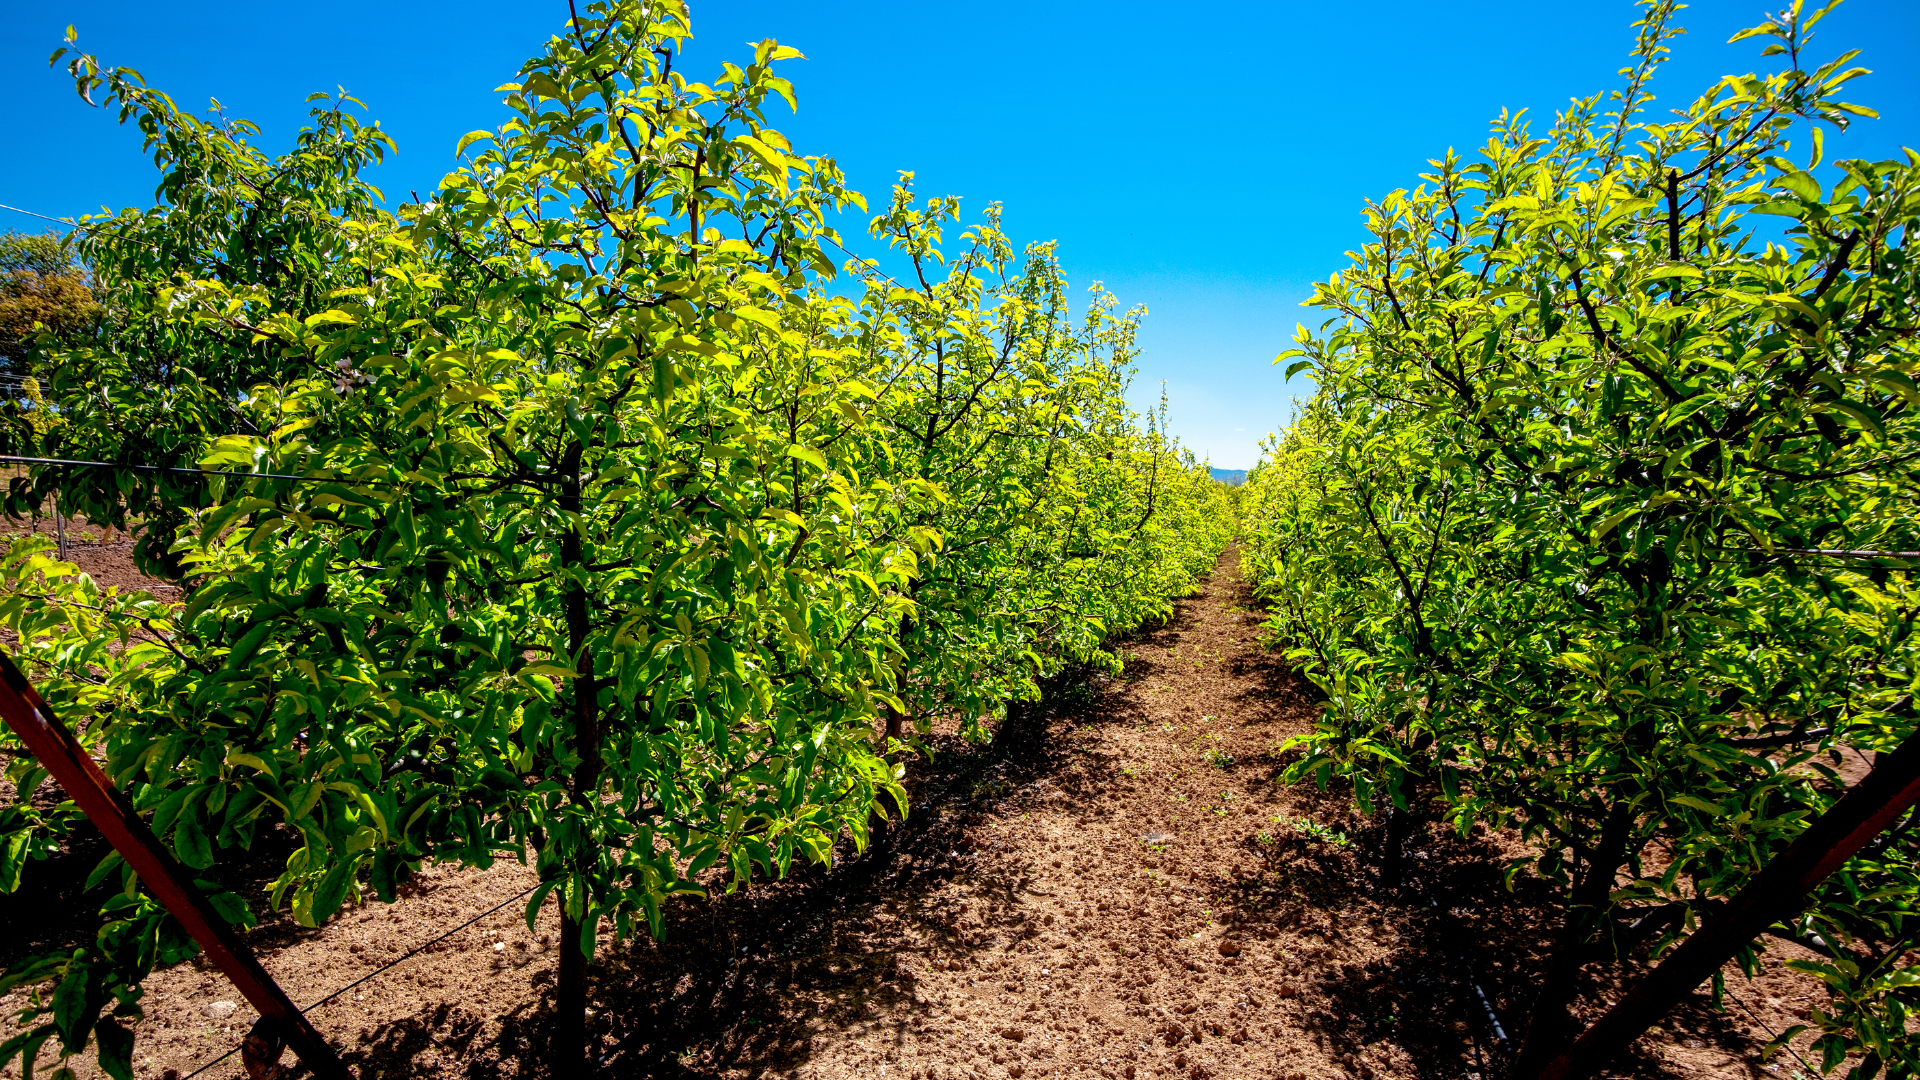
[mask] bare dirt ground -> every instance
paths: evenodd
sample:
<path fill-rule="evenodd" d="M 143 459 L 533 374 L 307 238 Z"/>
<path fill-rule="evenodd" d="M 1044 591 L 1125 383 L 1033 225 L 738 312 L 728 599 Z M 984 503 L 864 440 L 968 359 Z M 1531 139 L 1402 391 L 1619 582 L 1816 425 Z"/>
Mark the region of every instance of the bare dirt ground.
<path fill-rule="evenodd" d="M 988 747 L 941 736 L 935 760 L 912 765 L 912 814 L 871 851 L 735 894 L 676 906 L 664 942 L 605 942 L 594 963 L 592 1030 L 607 1076 L 901 1080 L 1406 1077 L 1493 1080 L 1502 1073 L 1494 1026 L 1523 1016 L 1549 927 L 1538 894 L 1500 885 L 1498 859 L 1514 850 L 1503 837 L 1416 836 L 1411 889 L 1389 894 L 1373 857 L 1379 825 L 1354 816 L 1346 793 L 1279 784 L 1284 739 L 1308 728 L 1317 710 L 1304 686 L 1259 645 L 1257 614 L 1231 548 L 1210 582 L 1167 622 L 1129 642 L 1124 673 L 1056 689 L 1044 704 L 1018 707 Z M 394 905 L 351 909 L 314 931 L 270 915 L 251 940 L 297 1003 L 331 999 L 310 1014 L 366 1077 L 549 1077 L 543 1049 L 556 961 L 549 913 L 529 932 L 518 898 L 534 880 L 519 864 L 425 871 Z M 1773 964 L 1756 983 L 1729 972 L 1729 1010 L 1715 1013 L 1701 992 L 1608 1075 L 1633 1078 L 1813 1076 L 1789 1055 L 1761 1062 L 1760 1047 L 1821 999 L 1815 984 Z M 237 1045 L 254 1016 L 217 971 L 196 960 L 150 978 L 135 1060 L 139 1077 L 188 1077 Z M 77 887 L 98 856 L 81 837 L 65 876 L 49 865 L 40 886 L 0 900 L 0 959 L 85 932 L 92 907 Z M 256 888 L 278 870 L 265 851 L 236 884 Z M 200 1074 L 224 1079 L 244 1075 L 234 1056 Z M 1617 988 L 1597 985 L 1583 1007 L 1597 1010 Z"/>

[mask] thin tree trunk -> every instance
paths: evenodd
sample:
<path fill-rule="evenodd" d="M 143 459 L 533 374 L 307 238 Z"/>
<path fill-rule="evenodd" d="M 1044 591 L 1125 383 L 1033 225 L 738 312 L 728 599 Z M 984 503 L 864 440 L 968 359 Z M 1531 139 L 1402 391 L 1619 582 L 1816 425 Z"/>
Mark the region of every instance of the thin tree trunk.
<path fill-rule="evenodd" d="M 869 851 L 877 854 L 885 848 L 891 838 L 891 820 L 882 801 L 877 798 L 874 807 L 870 810 L 868 822 Z M 899 739 L 904 731 L 904 715 L 890 706 L 883 706 L 886 740 Z"/>
<path fill-rule="evenodd" d="M 1571 1007 L 1577 997 L 1580 973 L 1592 956 L 1596 934 L 1604 925 L 1607 898 L 1611 893 L 1616 870 L 1624 861 L 1634 813 L 1626 803 L 1617 803 L 1610 812 L 1597 843 L 1590 848 L 1586 867 L 1572 889 L 1560 938 L 1541 981 L 1541 989 L 1530 1012 L 1525 1040 L 1514 1072 L 1524 1076 L 1544 1063 L 1562 1044 L 1572 1027 Z"/>
<path fill-rule="evenodd" d="M 559 971 L 556 997 L 554 1075 L 589 1075 L 591 1068 L 585 1024 L 587 958 L 580 946 L 581 923 L 565 914 L 562 900 Z"/>
<path fill-rule="evenodd" d="M 580 760 L 571 777 L 570 793 L 574 802 L 592 812 L 603 767 L 597 681 L 589 638 L 591 631 L 590 599 L 576 578 L 570 585 L 564 603 L 569 655 L 575 670 L 570 687 L 574 750 Z M 585 1028 L 587 955 L 582 948 L 582 923 L 568 916 L 562 889 L 554 890 L 561 907 L 560 965 L 557 984 L 554 1062 L 558 1074 L 588 1075 L 591 1067 Z M 563 463 L 559 507 L 574 521 L 581 512 L 580 466 L 583 449 L 577 442 L 570 447 Z M 568 568 L 586 565 L 577 528 L 570 527 L 561 536 L 560 562 Z"/>
<path fill-rule="evenodd" d="M 1384 890 L 1395 891 L 1405 885 L 1408 858 L 1406 848 L 1414 830 L 1416 814 L 1410 809 L 1404 810 L 1392 806 L 1387 812 L 1388 816 L 1382 840 L 1381 865 L 1381 884 Z"/>
<path fill-rule="evenodd" d="M 1881 755 L 1872 772 L 1815 822 L 1653 970 L 1631 987 L 1601 1019 L 1549 1062 L 1514 1075 L 1542 1080 L 1585 1080 L 1602 1070 L 1653 1024 L 1708 979 L 1767 928 L 1793 916 L 1807 904 L 1807 894 L 1920 801 L 1920 735 L 1912 735 L 1894 752 Z"/>

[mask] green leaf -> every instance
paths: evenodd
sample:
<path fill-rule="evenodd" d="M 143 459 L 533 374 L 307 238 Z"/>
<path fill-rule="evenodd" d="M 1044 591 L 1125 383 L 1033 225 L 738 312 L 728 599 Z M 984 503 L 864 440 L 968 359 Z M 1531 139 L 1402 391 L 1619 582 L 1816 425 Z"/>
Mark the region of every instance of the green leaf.
<path fill-rule="evenodd" d="M 22 1063 L 21 1072 L 24 1078 L 32 1075 L 33 1065 L 40 1049 L 55 1033 L 55 1025 L 48 1023 L 31 1028 L 12 1037 L 0 1045 L 0 1065 L 5 1065 L 17 1057 Z"/>
<path fill-rule="evenodd" d="M 134 1033 L 110 1017 L 100 1019 L 96 1031 L 97 1059 L 102 1069 L 115 1080 L 134 1080 L 132 1056 L 134 1044 Z"/>
<path fill-rule="evenodd" d="M 1808 173 L 1796 171 L 1779 177 L 1775 182 L 1777 187 L 1783 188 L 1809 203 L 1818 203 L 1822 201 L 1823 195 L 1820 183 Z"/>
<path fill-rule="evenodd" d="M 1718 804 L 1686 794 L 1670 794 L 1666 796 L 1668 801 L 1707 813 L 1717 818 L 1726 815 L 1726 810 Z"/>
<path fill-rule="evenodd" d="M 53 995 L 52 1021 L 61 1038 L 66 1053 L 76 1052 L 85 1042 L 92 1030 L 100 1007 L 92 985 L 93 968 L 84 959 L 76 959 L 68 967 L 65 975 L 56 986 Z"/>
<path fill-rule="evenodd" d="M 1591 535 L 1592 539 L 1597 541 L 1603 538 L 1627 520 L 1642 513 L 1644 507 L 1636 505 L 1607 516 L 1594 526 Z"/>
<path fill-rule="evenodd" d="M 267 453 L 267 448 L 261 440 L 246 436 L 230 435 L 215 439 L 206 453 L 197 462 L 204 469 L 233 469 L 252 470 Z"/>
<path fill-rule="evenodd" d="M 205 814 L 206 810 L 204 800 L 192 800 L 182 813 L 174 826 L 173 847 L 181 862 L 192 869 L 206 869 L 212 866 L 215 860 L 211 842 L 206 830 Z"/>
<path fill-rule="evenodd" d="M 1873 434 L 1876 439 L 1886 441 L 1887 433 L 1883 419 L 1877 411 L 1862 403 L 1843 399 L 1826 403 L 1827 410 L 1841 413 Z"/>
<path fill-rule="evenodd" d="M 308 917 L 312 921 L 306 925 L 317 926 L 327 921 L 341 906 L 354 882 L 354 875 L 358 865 L 358 859 L 350 857 L 339 857 L 329 868 L 313 891 Z"/>

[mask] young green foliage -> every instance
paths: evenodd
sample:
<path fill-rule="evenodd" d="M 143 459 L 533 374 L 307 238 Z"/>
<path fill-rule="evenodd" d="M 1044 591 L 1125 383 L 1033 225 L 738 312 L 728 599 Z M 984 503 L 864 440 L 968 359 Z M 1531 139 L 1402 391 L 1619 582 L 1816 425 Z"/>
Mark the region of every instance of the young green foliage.
<path fill-rule="evenodd" d="M 526 914 L 552 897 L 562 915 L 561 1052 L 578 1054 L 585 967 L 600 926 L 660 934 L 667 901 L 829 859 L 842 839 L 863 850 L 871 814 L 905 813 L 904 767 L 874 735 L 882 720 L 951 709 L 974 721 L 1168 605 L 1210 565 L 1232 526 L 1217 484 L 1122 402 L 1132 331 L 1102 296 L 1075 327 L 1050 250 L 1036 247 L 1019 266 L 991 220 L 943 283 L 912 299 L 861 263 L 862 294 L 836 297 L 829 212 L 860 203 L 829 159 L 799 155 L 764 115 L 792 92 L 774 68 L 797 53 L 768 40 L 708 85 L 672 69 L 690 22 L 682 4 L 589 6 L 503 89 L 512 120 L 460 140 L 464 161 L 426 201 L 387 213 L 357 172 L 391 144 L 330 98 L 287 160 L 258 154 L 244 122 L 185 118 L 132 72 L 75 59 L 74 76 L 141 126 L 163 169 L 165 206 L 86 223 L 83 245 L 111 311 L 100 336 L 56 354 L 51 399 L 68 423 L 33 448 L 79 458 L 206 469 L 186 476 L 115 467 L 43 470 L 14 494 L 16 510 L 53 491 L 94 520 L 143 524 L 145 564 L 185 586 L 181 604 L 92 599 L 91 585 L 26 549 L 0 584 L 34 676 L 185 865 L 209 874 L 268 829 L 299 838 L 269 898 L 310 927 L 371 896 L 386 900 L 421 862 L 533 857 L 541 880 Z M 32 1055 L 56 1033 L 73 1053 L 110 998 L 135 1006 L 144 972 L 181 954 L 167 920 L 125 875 L 99 942 L 69 958 L 32 958 L 7 978 L 55 988 L 35 998 L 0 1061 Z M 44 855 L 66 820 L 12 808 L 0 838 L 10 868 Z M 935 263 L 938 238 L 902 188 L 873 227 Z M 92 611 L 139 642 L 110 658 L 100 690 L 82 634 Z M 130 1040 L 100 1039 L 102 1067 L 121 1069 Z M 221 893 L 224 913 L 250 921 L 241 898 Z"/>
<path fill-rule="evenodd" d="M 1838 796 L 1840 754 L 1890 749 L 1913 732 L 1916 440 L 1915 275 L 1907 247 L 1920 209 L 1920 159 L 1835 162 L 1820 180 L 1822 129 L 1872 112 L 1834 97 L 1857 74 L 1851 51 L 1817 67 L 1802 61 L 1809 30 L 1825 12 L 1791 11 L 1757 30 L 1789 64 L 1775 75 L 1728 77 L 1663 123 L 1643 113 L 1677 5 L 1651 1 L 1625 90 L 1574 102 L 1543 138 L 1504 116 L 1476 163 L 1437 159 L 1425 185 L 1368 205 L 1369 244 L 1313 298 L 1335 319 L 1283 357 L 1313 371 L 1320 389 L 1248 482 L 1252 562 L 1276 632 L 1329 702 L 1292 775 L 1351 778 L 1361 805 L 1518 828 L 1537 848 L 1529 866 L 1565 898 L 1565 923 L 1533 1008 L 1525 1059 L 1556 1049 L 1587 965 L 1674 943 Z M 1818 945 L 1833 1003 L 1814 1017 L 1828 1068 L 1856 1053 L 1864 1076 L 1920 1070 L 1908 1025 L 1920 843 L 1909 821 L 1832 879 L 1785 937 Z M 1806 159 L 1784 157 L 1796 124 L 1813 132 Z"/>

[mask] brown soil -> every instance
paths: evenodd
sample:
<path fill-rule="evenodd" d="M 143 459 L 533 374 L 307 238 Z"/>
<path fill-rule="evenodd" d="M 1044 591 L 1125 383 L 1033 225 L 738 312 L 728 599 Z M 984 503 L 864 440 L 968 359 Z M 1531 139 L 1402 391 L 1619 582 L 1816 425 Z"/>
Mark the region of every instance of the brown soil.
<path fill-rule="evenodd" d="M 1523 1016 L 1549 926 L 1545 898 L 1526 884 L 1503 888 L 1499 860 L 1517 850 L 1503 837 L 1416 836 L 1408 889 L 1387 890 L 1375 860 L 1380 826 L 1353 814 L 1347 793 L 1279 784 L 1282 741 L 1308 728 L 1317 710 L 1303 685 L 1261 648 L 1251 599 L 1231 548 L 1211 581 L 1164 625 L 1134 639 L 1123 674 L 1056 689 L 1044 705 L 1018 707 L 988 747 L 941 735 L 933 762 L 914 764 L 912 814 L 871 851 L 773 883 L 674 907 L 665 942 L 604 942 L 594 964 L 591 1028 L 608 1076 L 906 1080 L 1384 1077 L 1494 1079 L 1500 1058 L 1475 979 L 1504 1025 Z M 544 1049 L 555 966 L 550 905 L 530 933 L 516 898 L 533 883 L 529 871 L 509 862 L 482 870 L 427 870 L 395 905 L 350 910 L 317 931 L 272 918 L 251 935 L 267 966 L 300 1004 L 321 1000 L 421 946 L 429 947 L 311 1011 L 366 1077 L 548 1077 Z M 1730 1010 L 1715 1013 L 1701 992 L 1609 1075 L 1641 1078 L 1790 1076 L 1792 1057 L 1761 1063 L 1759 1048 L 1823 997 L 1816 984 L 1773 963 L 1755 983 L 1729 971 Z M 237 1046 L 255 1015 L 245 1005 L 216 1020 L 206 1010 L 239 999 L 219 973 L 197 960 L 152 976 L 135 1054 L 139 1077 L 187 1076 Z M 70 938 L 88 906 L 44 892 L 38 911 L 0 902 L 0 950 Z M 206 1071 L 207 1078 L 243 1076 L 236 1056 Z M 275 873 L 265 854 L 244 874 L 257 884 Z M 1601 1008 L 1617 987 L 1596 986 L 1587 1006 Z"/>

